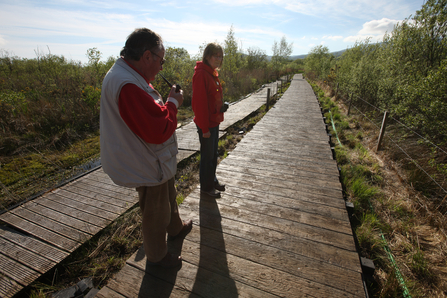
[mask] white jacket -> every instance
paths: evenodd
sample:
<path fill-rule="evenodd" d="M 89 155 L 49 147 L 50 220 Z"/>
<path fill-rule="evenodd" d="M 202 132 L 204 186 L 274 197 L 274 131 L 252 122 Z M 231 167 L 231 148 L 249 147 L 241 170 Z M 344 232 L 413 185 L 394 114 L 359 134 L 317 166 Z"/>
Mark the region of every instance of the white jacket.
<path fill-rule="evenodd" d="M 131 130 L 120 116 L 118 102 L 121 89 L 127 83 L 135 84 L 153 97 L 159 104 L 163 105 L 162 101 L 157 92 L 148 85 L 144 78 L 129 66 L 121 57 L 107 73 L 102 85 L 100 115 L 100 134 L 101 162 L 104 172 L 108 174 L 115 184 L 128 187 L 153 186 L 161 184 L 174 177 L 177 167 L 176 155 L 178 151 L 177 141 L 175 132 L 167 141 L 161 144 L 155 144 L 147 143 L 138 136 Z"/>

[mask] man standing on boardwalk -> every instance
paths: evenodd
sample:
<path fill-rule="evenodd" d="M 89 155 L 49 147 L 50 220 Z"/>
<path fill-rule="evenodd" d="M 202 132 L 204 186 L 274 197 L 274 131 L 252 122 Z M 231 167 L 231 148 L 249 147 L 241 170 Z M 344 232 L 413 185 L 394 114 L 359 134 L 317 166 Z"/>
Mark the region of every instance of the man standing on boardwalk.
<path fill-rule="evenodd" d="M 167 249 L 166 234 L 172 237 L 185 237 L 192 227 L 192 221 L 182 222 L 178 210 L 174 177 L 177 169 L 176 155 L 178 150 L 175 132 L 177 125 L 177 109 L 183 102 L 183 91 L 176 92 L 173 85 L 165 105 L 160 95 L 150 83 L 163 68 L 165 50 L 160 36 L 147 28 L 140 28 L 130 34 L 121 52 L 121 56 L 109 71 L 104 79 L 101 93 L 100 128 L 101 161 L 103 169 L 117 185 L 136 188 L 139 196 L 139 203 L 142 213 L 143 244 L 148 264 L 166 267 L 175 267 L 181 264 L 181 256 L 170 254 Z"/>

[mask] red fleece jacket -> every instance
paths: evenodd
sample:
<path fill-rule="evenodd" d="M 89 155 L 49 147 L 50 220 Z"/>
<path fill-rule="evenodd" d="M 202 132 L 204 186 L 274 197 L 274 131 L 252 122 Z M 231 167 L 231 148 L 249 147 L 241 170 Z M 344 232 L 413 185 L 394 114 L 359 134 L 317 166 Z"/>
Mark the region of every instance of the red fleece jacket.
<path fill-rule="evenodd" d="M 195 114 L 194 121 L 203 133 L 207 133 L 210 128 L 218 126 L 224 119 L 223 113 L 219 112 L 223 104 L 223 95 L 222 88 L 217 71 L 212 69 L 212 68 L 201 61 L 196 62 L 195 70 L 192 81 L 193 94 L 192 95 L 192 108 Z"/>
<path fill-rule="evenodd" d="M 127 84 L 122 87 L 119 98 L 119 110 L 122 118 L 131 130 L 146 142 L 154 144 L 161 144 L 169 139 L 175 131 L 177 127 L 177 108 L 175 104 L 169 101 L 163 106 L 158 104 L 153 97 L 137 86 L 133 84 Z M 134 70 L 138 71 L 128 63 Z M 146 80 L 149 85 L 151 84 Z"/>

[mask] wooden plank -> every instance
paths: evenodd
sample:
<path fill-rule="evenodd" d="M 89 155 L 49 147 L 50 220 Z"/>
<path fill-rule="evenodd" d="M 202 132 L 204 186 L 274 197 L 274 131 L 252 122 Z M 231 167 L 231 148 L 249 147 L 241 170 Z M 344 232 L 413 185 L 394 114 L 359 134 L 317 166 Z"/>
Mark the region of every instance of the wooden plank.
<path fill-rule="evenodd" d="M 124 201 L 131 203 L 134 202 L 137 197 L 137 193 L 135 188 L 129 189 L 131 188 L 123 188 L 118 186 L 114 184 L 108 184 L 103 181 L 96 175 L 92 174 L 87 177 L 89 179 L 84 179 L 76 181 L 75 184 L 78 187 L 86 189 L 94 190 L 108 196 Z"/>
<path fill-rule="evenodd" d="M 317 204 L 330 206 L 338 208 L 345 208 L 342 191 L 340 191 L 323 189 L 313 186 L 297 183 L 294 189 L 274 186 L 266 184 L 261 181 L 243 181 L 234 179 L 232 176 L 219 176 L 218 178 L 221 183 L 230 185 L 250 192 L 251 190 L 263 193 L 269 193 L 278 196 L 283 196 L 303 200 Z"/>
<path fill-rule="evenodd" d="M 325 175 L 313 174 L 315 173 L 304 171 L 296 171 L 292 174 L 282 172 L 280 167 L 274 168 L 267 171 L 254 169 L 249 164 L 242 167 L 233 165 L 229 166 L 225 164 L 220 164 L 216 174 L 225 176 L 231 173 L 243 176 L 250 176 L 254 182 L 261 177 L 263 181 L 276 181 L 275 185 L 283 187 L 288 187 L 292 188 L 297 184 L 296 180 L 301 184 L 311 185 L 327 189 L 332 189 L 342 191 L 342 187 L 338 178 L 338 175 L 336 178 Z"/>
<path fill-rule="evenodd" d="M 248 155 L 249 154 L 242 156 L 233 154 L 231 159 L 227 158 L 223 160 L 219 163 L 219 166 L 238 166 L 245 167 L 262 171 L 275 171 L 279 170 L 283 173 L 292 175 L 298 172 L 305 172 L 311 175 L 315 174 L 323 178 L 330 178 L 339 177 L 339 172 L 337 167 L 334 165 L 323 166 L 327 164 L 309 162 L 311 161 L 297 161 L 284 158 L 282 159 L 277 156 L 273 159 L 268 159 L 266 154 L 260 156 Z"/>
<path fill-rule="evenodd" d="M 319 123 L 314 123 L 306 122 L 305 124 L 295 123 L 289 127 L 285 127 L 283 121 L 279 121 L 284 119 L 277 119 L 278 123 L 266 122 L 261 120 L 257 123 L 255 128 L 252 130 L 255 132 L 261 133 L 264 131 L 270 134 L 275 132 L 286 136 L 292 136 L 295 138 L 308 138 L 309 140 L 313 140 L 318 143 L 329 140 L 329 137 L 326 130 L 326 126 Z M 274 138 L 277 139 L 278 135 Z"/>
<path fill-rule="evenodd" d="M 59 263 L 70 254 L 57 248 L 39 240 L 31 236 L 24 234 L 12 229 L 8 228 L 4 226 L 0 226 L 0 236 L 4 239 L 24 248 L 25 249 L 38 255 L 44 257 L 54 263 Z"/>
<path fill-rule="evenodd" d="M 191 232 L 184 241 L 182 248 L 182 256 L 186 261 L 193 262 L 190 258 L 190 254 L 195 254 L 212 248 L 220 251 L 220 253 L 226 253 L 264 266 L 296 276 L 303 280 L 308 280 L 322 286 L 330 287 L 356 295 L 364 292 L 361 280 L 361 273 L 323 262 L 259 243 L 259 242 L 248 239 L 237 237 L 201 226 L 194 226 Z M 203 255 L 214 255 L 214 251 L 210 250 Z M 239 262 L 234 261 L 238 266 L 242 267 Z"/>
<path fill-rule="evenodd" d="M 67 200 L 69 201 L 73 201 L 73 204 L 77 203 L 84 204 L 87 206 L 93 207 L 95 206 L 103 212 L 98 212 L 97 216 L 103 216 L 108 219 L 115 218 L 120 214 L 121 214 L 127 205 L 126 203 L 97 193 L 91 192 L 75 187 L 69 187 L 71 188 L 58 189 L 52 192 L 60 197 L 58 200 L 60 200 L 67 204 Z M 52 196 L 48 199 L 55 199 Z"/>
<path fill-rule="evenodd" d="M 280 231 L 269 229 L 258 225 L 261 220 L 256 221 L 251 224 L 240 221 L 235 221 L 226 217 L 221 217 L 219 209 L 217 207 L 211 212 L 207 210 L 208 213 L 194 209 L 190 208 L 184 203 L 181 205 L 180 212 L 183 219 L 189 218 L 194 220 L 194 224 L 204 226 L 219 231 L 223 229 L 225 233 L 238 237 L 250 239 L 257 242 L 303 256 L 319 260 L 331 264 L 360 272 L 358 255 L 355 251 L 343 249 L 329 244 L 284 233 Z M 216 223 L 216 218 L 220 219 L 221 223 Z"/>
<path fill-rule="evenodd" d="M 342 221 L 346 221 L 348 215 L 345 207 L 341 208 L 318 204 L 312 201 L 308 201 L 297 198 L 293 198 L 252 190 L 246 190 L 228 185 L 226 190 L 223 194 L 225 199 L 230 200 L 234 197 L 234 199 L 238 199 L 237 203 L 243 206 L 247 206 L 246 209 L 257 210 L 262 207 L 252 206 L 254 204 L 258 204 L 265 205 L 261 208 L 266 209 L 274 208 L 267 212 L 275 213 L 274 209 L 278 206 L 286 209 L 290 212 L 302 212 L 316 215 L 328 218 L 333 218 Z M 225 202 L 221 199 L 218 199 L 220 203 Z"/>
<path fill-rule="evenodd" d="M 198 152 L 196 151 L 198 150 L 185 150 L 179 149 L 179 153 L 177 155 L 177 163 L 179 163 L 184 160 L 189 158 Z"/>
<path fill-rule="evenodd" d="M 333 222 L 343 224 L 338 231 L 330 230 L 306 224 L 299 221 L 300 219 L 310 215 L 302 213 L 297 213 L 295 221 L 256 212 L 252 210 L 246 210 L 241 208 L 224 205 L 219 203 L 217 210 L 214 200 L 208 200 L 203 196 L 200 200 L 200 195 L 196 193 L 183 202 L 182 209 L 199 210 L 199 206 L 201 212 L 207 212 L 215 216 L 222 216 L 222 220 L 228 219 L 228 224 L 232 225 L 244 223 L 248 225 L 253 225 L 260 229 L 279 232 L 285 235 L 300 238 L 296 241 L 307 241 L 315 245 L 315 247 L 327 245 L 349 251 L 356 251 L 355 244 L 352 237 L 351 230 L 346 222 L 328 219 L 327 223 Z"/>
<path fill-rule="evenodd" d="M 313 156 L 307 155 L 303 153 L 287 152 L 271 151 L 267 152 L 255 147 L 239 146 L 242 142 L 240 142 L 236 147 L 230 154 L 231 155 L 250 157 L 257 157 L 263 159 L 269 159 L 269 156 L 272 161 L 280 161 L 289 160 L 292 162 L 306 162 L 313 163 L 324 168 L 336 166 L 336 160 L 332 159 L 320 159 Z"/>
<path fill-rule="evenodd" d="M 23 264 L 42 274 L 43 274 L 55 266 L 57 263 L 53 261 L 43 257 L 25 248 L 14 243 L 9 241 L 2 237 L 0 237 L 0 252 L 10 259 Z"/>
<path fill-rule="evenodd" d="M 257 129 L 257 128 L 250 131 L 250 133 L 243 138 L 247 141 L 253 141 L 256 143 L 260 141 L 267 140 L 271 140 L 271 142 L 276 142 L 276 144 L 282 144 L 286 143 L 293 144 L 311 144 L 315 146 L 322 147 L 329 145 L 329 139 L 326 134 L 323 139 L 317 139 L 312 135 L 296 135 L 289 131 L 286 135 L 281 136 L 281 139 L 278 139 L 278 132 L 273 129 L 274 128 L 268 129 Z"/>
<path fill-rule="evenodd" d="M 5 275 L 0 274 L 0 297 L 8 298 L 12 297 L 24 287 L 16 282 Z"/>
<path fill-rule="evenodd" d="M 2 215 L 0 219 L 9 224 L 36 237 L 46 241 L 49 243 L 66 251 L 71 252 L 81 245 L 79 242 L 72 240 L 52 231 L 26 220 L 26 219 L 19 217 L 12 213 L 9 212 Z"/>
<path fill-rule="evenodd" d="M 282 269 L 277 269 L 260 264 L 258 260 L 254 261 L 248 260 L 234 255 L 227 252 L 227 243 L 219 240 L 220 234 L 214 240 L 221 244 L 220 250 L 199 243 L 191 242 L 187 240 L 183 243 L 182 256 L 185 262 L 196 264 L 200 264 L 200 268 L 222 275 L 228 275 L 233 280 L 248 285 L 276 296 L 289 297 L 358 297 L 358 293 L 352 293 L 332 287 L 324 286 L 320 283 L 311 280 L 306 277 L 301 277 L 290 273 Z M 260 255 L 264 252 L 262 246 L 259 250 L 250 252 L 253 254 Z M 357 280 L 359 280 L 360 274 L 356 273 Z M 274 260 L 278 261 L 276 255 Z"/>
<path fill-rule="evenodd" d="M 283 138 L 280 140 L 277 139 L 278 132 L 273 131 L 269 130 L 255 130 L 252 135 L 251 133 L 244 137 L 245 141 L 243 142 L 251 142 L 255 148 L 259 144 L 267 144 L 273 147 L 284 147 L 289 148 L 291 152 L 297 151 L 308 150 L 317 151 L 321 152 L 326 153 L 330 150 L 330 146 L 329 139 L 321 140 L 303 138 L 298 135 L 292 134 L 294 133 L 287 134 L 288 138 Z"/>
<path fill-rule="evenodd" d="M 105 189 L 110 190 L 122 195 L 124 196 L 119 197 L 124 200 L 132 202 L 136 196 L 137 197 L 135 188 L 132 188 L 120 186 L 114 183 L 106 173 L 105 174 L 101 167 L 101 170 L 96 171 L 87 177 L 83 182 L 85 182 L 97 186 L 101 189 Z"/>
<path fill-rule="evenodd" d="M 95 297 L 100 298 L 121 298 L 132 297 L 130 296 L 124 296 L 111 289 L 107 286 L 105 286 L 101 288 L 101 289 L 95 296 Z M 127 282 L 123 280 L 122 282 L 123 284 Z M 121 269 L 124 270 L 125 270 L 125 268 Z M 117 274 L 121 274 L 121 271 L 120 273 Z M 127 277 L 127 276 L 128 275 L 124 276 Z M 131 272 L 130 274 L 132 274 Z M 122 280 L 121 278 L 120 280 Z"/>
<path fill-rule="evenodd" d="M 298 156 L 312 160 L 325 159 L 332 160 L 333 158 L 332 153 L 328 151 L 324 153 L 319 152 L 305 151 L 291 151 L 285 148 L 281 147 L 274 147 L 269 145 L 263 144 L 259 144 L 259 146 L 255 146 L 256 150 L 265 152 L 269 152 L 269 154 L 280 154 L 287 155 L 292 154 L 292 158 Z M 253 148 L 253 144 L 249 144 L 245 142 L 240 142 L 237 146 L 238 150 L 249 151 Z"/>
<path fill-rule="evenodd" d="M 37 203 L 52 209 L 57 210 L 62 213 L 66 214 L 99 227 L 104 227 L 111 223 L 111 219 L 117 218 L 115 214 L 112 214 L 112 218 L 108 219 L 100 216 L 104 216 L 104 210 L 91 206 L 72 200 L 68 200 L 53 193 L 50 193 L 44 197 L 39 198 Z"/>
<path fill-rule="evenodd" d="M 261 141 L 256 142 L 254 139 L 251 143 L 247 143 L 251 140 L 249 140 L 239 143 L 248 147 L 256 148 L 263 151 L 268 152 L 273 150 L 277 151 L 277 147 L 282 149 L 280 150 L 286 154 L 292 153 L 295 154 L 299 153 L 302 155 L 305 153 L 310 156 L 320 156 L 329 160 L 333 159 L 332 156 L 332 151 L 328 143 L 323 146 L 319 146 L 315 144 L 309 143 L 300 142 L 296 143 L 284 142 L 277 142 L 271 139 L 265 139 Z"/>
<path fill-rule="evenodd" d="M 80 220 L 72 215 L 67 215 L 71 212 L 66 207 L 62 206 L 64 210 L 56 210 L 47 207 L 42 204 L 40 204 L 41 198 L 36 199 L 27 203 L 23 208 L 19 209 L 16 214 L 20 216 L 21 215 L 21 211 L 26 210 L 35 213 L 41 217 L 38 217 L 43 219 L 47 218 L 50 219 L 65 226 L 68 226 L 74 230 L 78 230 L 85 234 L 93 235 L 100 231 L 102 227 L 95 225 L 93 225 L 85 221 Z M 64 211 L 66 212 L 60 212 Z"/>
<path fill-rule="evenodd" d="M 291 158 L 287 155 L 271 154 L 254 149 L 249 152 L 245 152 L 241 154 L 244 150 L 240 150 L 229 152 L 233 159 L 229 160 L 225 159 L 221 163 L 242 162 L 249 162 L 252 168 L 262 167 L 264 165 L 269 167 L 267 169 L 279 166 L 283 168 L 288 168 L 292 173 L 296 170 L 300 170 L 305 169 L 310 172 L 323 173 L 334 176 L 339 176 L 339 172 L 337 166 L 336 160 L 320 160 L 301 158 Z M 288 172 L 284 169 L 284 171 Z"/>
<path fill-rule="evenodd" d="M 299 209 L 295 208 L 288 208 L 280 206 L 281 204 L 281 198 L 277 197 L 278 200 L 273 204 L 269 204 L 261 199 L 259 200 L 251 200 L 244 197 L 239 197 L 231 195 L 231 187 L 227 187 L 227 191 L 220 196 L 222 196 L 219 200 L 219 205 L 223 205 L 241 210 L 253 211 L 253 212 L 261 214 L 301 223 L 306 225 L 351 235 L 352 231 L 347 212 L 342 210 L 334 210 L 332 207 L 331 211 L 337 212 L 334 214 L 327 215 L 328 212 L 323 212 L 319 210 L 315 212 L 308 212 L 303 208 Z M 192 192 L 189 197 L 199 200 L 201 195 L 197 192 Z"/>
<path fill-rule="evenodd" d="M 0 267 L 0 275 L 4 275 L 13 280 L 17 283 L 23 286 L 27 286 L 32 282 L 38 277 L 40 276 L 40 273 L 28 267 L 27 267 L 20 263 L 7 257 L 0 253 L 0 264 L 2 264 Z"/>
<path fill-rule="evenodd" d="M 130 298 L 135 297 L 169 297 L 173 298 L 178 297 L 200 297 L 183 288 L 178 286 L 174 286 L 177 273 L 175 269 L 165 269 L 163 273 L 167 276 L 169 276 L 168 281 L 146 274 L 144 270 L 132 266 L 127 263 L 120 272 L 107 285 L 106 289 L 102 288 L 96 297 L 114 298 L 126 297 Z"/>
<path fill-rule="evenodd" d="M 53 232 L 80 243 L 90 239 L 91 235 L 71 227 L 39 214 L 35 213 L 25 205 L 16 208 L 10 211 L 11 214 L 21 217 L 23 221 L 29 222 L 33 223 Z"/>
<path fill-rule="evenodd" d="M 146 266 L 146 259 L 144 255 L 144 251 L 141 247 L 127 262 L 129 264 L 147 273 L 146 275 L 174 283 L 181 286 L 184 290 L 194 293 L 200 297 L 221 297 L 225 298 L 230 297 L 276 297 L 276 296 L 252 286 L 246 284 L 232 279 L 228 272 L 224 274 L 220 274 L 188 262 L 184 261 L 180 270 L 175 273 L 176 269 L 167 270 L 156 267 Z"/>
<path fill-rule="evenodd" d="M 179 149 L 195 151 L 198 151 L 200 148 L 200 143 L 198 135 L 196 126 L 194 122 L 192 122 L 182 127 L 176 131 L 178 146 Z"/>

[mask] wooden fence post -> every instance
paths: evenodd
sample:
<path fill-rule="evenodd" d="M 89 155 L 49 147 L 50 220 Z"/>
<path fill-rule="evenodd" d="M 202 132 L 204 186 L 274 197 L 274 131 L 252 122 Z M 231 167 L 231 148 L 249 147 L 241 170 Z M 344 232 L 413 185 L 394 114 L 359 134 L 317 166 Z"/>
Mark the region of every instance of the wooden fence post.
<path fill-rule="evenodd" d="M 269 108 L 270 93 L 270 88 L 268 88 L 267 91 L 267 96 L 266 109 L 268 112 Z"/>
<path fill-rule="evenodd" d="M 376 151 L 376 152 L 380 150 L 381 144 L 383 137 L 383 136 L 385 132 L 387 119 L 388 113 L 389 112 L 385 111 L 384 115 L 380 132 L 377 146 Z"/>
<path fill-rule="evenodd" d="M 347 116 L 349 116 L 352 102 L 353 98 L 353 93 L 351 93 L 349 104 L 347 114 Z"/>

